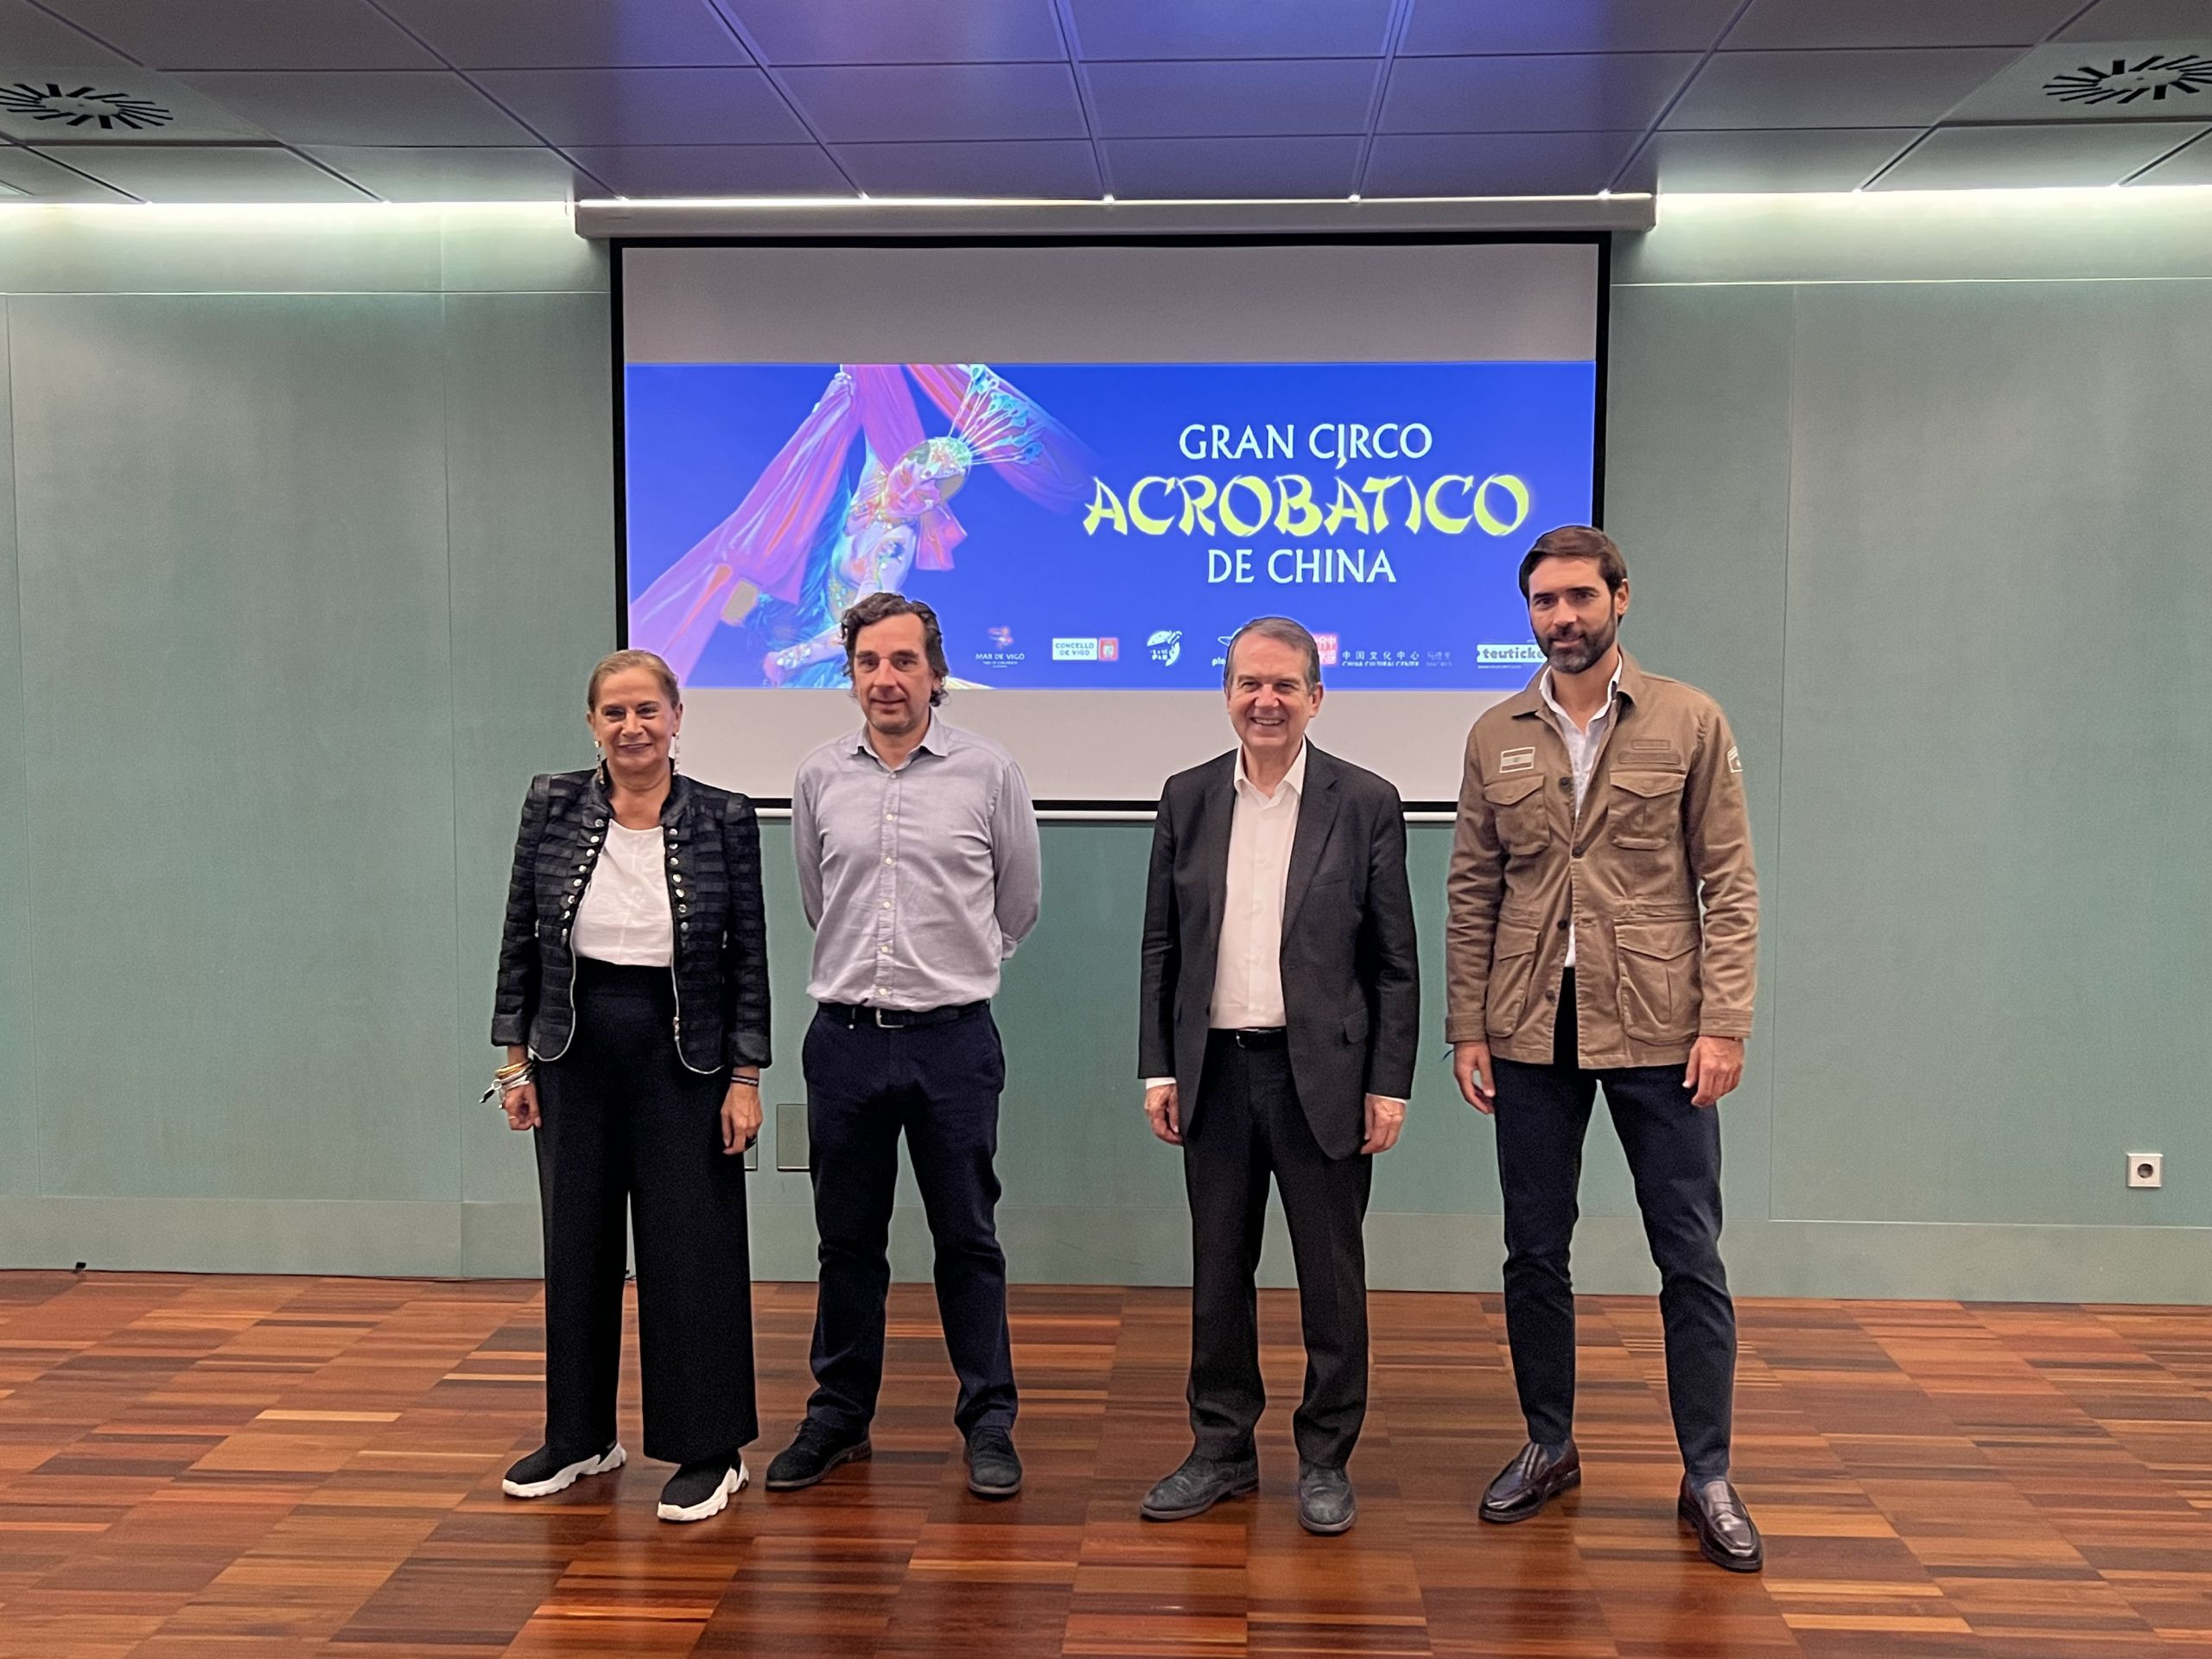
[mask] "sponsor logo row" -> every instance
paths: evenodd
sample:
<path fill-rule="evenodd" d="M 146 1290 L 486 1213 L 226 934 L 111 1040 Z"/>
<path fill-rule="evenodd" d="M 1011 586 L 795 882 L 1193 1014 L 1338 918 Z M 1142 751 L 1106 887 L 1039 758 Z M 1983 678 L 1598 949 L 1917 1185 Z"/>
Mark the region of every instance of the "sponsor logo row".
<path fill-rule="evenodd" d="M 1314 635 L 1323 666 L 1383 669 L 1441 668 L 1451 666 L 1454 654 L 1451 651 L 1358 648 L 1346 649 L 1337 632 L 1320 632 Z M 1116 636 L 1054 636 L 1051 641 L 1051 660 L 1065 663 L 1118 663 L 1122 658 L 1122 640 Z M 1477 666 L 1537 666 L 1544 660 L 1540 648 L 1533 642 L 1479 643 L 1476 647 Z M 1173 667 L 1183 656 L 1185 635 L 1182 630 L 1161 629 L 1148 634 L 1143 649 L 1151 662 L 1163 667 Z M 986 631 L 992 649 L 978 653 L 977 662 L 985 665 L 1008 665 L 1026 660 L 1026 653 L 1014 651 L 1014 637 L 1011 627 L 995 625 Z M 1214 664 L 1220 664 L 1230 635 L 1215 635 Z"/>

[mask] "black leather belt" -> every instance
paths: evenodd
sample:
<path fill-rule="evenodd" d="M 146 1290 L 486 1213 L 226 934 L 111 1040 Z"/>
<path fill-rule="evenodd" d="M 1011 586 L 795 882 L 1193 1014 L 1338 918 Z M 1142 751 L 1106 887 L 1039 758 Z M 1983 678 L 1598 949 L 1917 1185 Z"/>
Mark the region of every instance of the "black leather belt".
<path fill-rule="evenodd" d="M 1217 1028 L 1212 1034 L 1233 1042 L 1238 1047 L 1249 1050 L 1273 1049 L 1285 1046 L 1287 1043 L 1287 1030 L 1283 1027 L 1234 1029 Z"/>
<path fill-rule="evenodd" d="M 988 1001 L 921 1010 L 911 1010 L 824 1002 L 817 1004 L 823 1015 L 852 1027 L 868 1025 L 888 1030 L 925 1027 L 957 1021 L 988 1009 Z"/>

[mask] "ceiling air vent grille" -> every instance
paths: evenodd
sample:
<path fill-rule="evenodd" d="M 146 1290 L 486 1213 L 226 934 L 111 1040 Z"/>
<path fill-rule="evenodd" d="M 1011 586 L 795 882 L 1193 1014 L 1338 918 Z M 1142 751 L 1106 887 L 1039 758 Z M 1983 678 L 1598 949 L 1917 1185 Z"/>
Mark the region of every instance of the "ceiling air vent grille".
<path fill-rule="evenodd" d="M 2126 58 L 2113 57 L 2106 68 L 2087 64 L 2052 77 L 2044 84 L 2044 93 L 2053 99 L 2076 105 L 2127 105 L 2144 99 L 2164 102 L 2171 94 L 2192 95 L 2212 87 L 2212 57 L 2191 54 L 2172 55 L 2153 54 L 2132 64 Z"/>
<path fill-rule="evenodd" d="M 138 131 L 164 127 L 175 118 L 171 110 L 155 101 L 126 92 L 99 90 L 94 84 L 72 87 L 66 82 L 24 80 L 0 86 L 0 111 L 49 124 L 58 130 L 94 128 L 103 131 Z"/>

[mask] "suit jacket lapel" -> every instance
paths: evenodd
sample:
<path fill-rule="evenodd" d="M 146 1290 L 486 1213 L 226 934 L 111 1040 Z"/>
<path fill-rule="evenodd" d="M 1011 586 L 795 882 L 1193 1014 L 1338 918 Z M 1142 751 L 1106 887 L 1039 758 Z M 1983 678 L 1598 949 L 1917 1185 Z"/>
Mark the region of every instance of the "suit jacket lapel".
<path fill-rule="evenodd" d="M 1227 868 L 1234 807 L 1234 755 L 1208 782 L 1198 800 L 1198 817 L 1192 855 L 1205 882 L 1209 911 L 1199 935 L 1208 947 L 1205 961 L 1191 963 L 1200 983 L 1211 989 L 1217 956 L 1221 920 L 1225 910 Z"/>
<path fill-rule="evenodd" d="M 1283 901 L 1282 931 L 1287 940 L 1323 853 L 1338 808 L 1338 775 L 1323 753 L 1308 747 L 1306 787 L 1301 796 Z"/>

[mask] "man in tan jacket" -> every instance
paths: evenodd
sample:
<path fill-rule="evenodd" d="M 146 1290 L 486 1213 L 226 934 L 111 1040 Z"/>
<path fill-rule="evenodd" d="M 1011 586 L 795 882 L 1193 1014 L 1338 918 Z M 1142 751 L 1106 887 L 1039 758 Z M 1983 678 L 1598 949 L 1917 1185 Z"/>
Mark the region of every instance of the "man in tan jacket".
<path fill-rule="evenodd" d="M 1757 895 L 1738 754 L 1724 714 L 1705 693 L 1641 670 L 1617 640 L 1630 599 L 1625 564 L 1615 543 L 1592 527 L 1566 526 L 1540 537 L 1521 565 L 1520 582 L 1547 664 L 1523 691 L 1483 713 L 1469 736 L 1447 889 L 1446 1032 L 1462 1095 L 1496 1122 L 1507 1249 L 1504 1287 L 1509 1340 L 1529 1441 L 1485 1492 L 1484 1520 L 1520 1522 L 1581 1479 L 1573 1441 L 1574 1315 L 1568 1263 L 1584 1138 L 1599 1084 L 1626 1154 L 1662 1287 L 1669 1401 L 1686 1469 L 1677 1513 L 1716 1565 L 1750 1573 L 1764 1561 L 1759 1536 L 1728 1478 L 1736 1326 L 1721 1258 L 1720 1141 L 1715 1106 L 1739 1081 L 1754 1001 Z"/>

